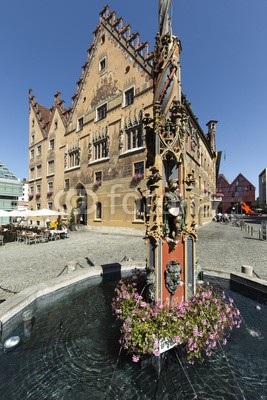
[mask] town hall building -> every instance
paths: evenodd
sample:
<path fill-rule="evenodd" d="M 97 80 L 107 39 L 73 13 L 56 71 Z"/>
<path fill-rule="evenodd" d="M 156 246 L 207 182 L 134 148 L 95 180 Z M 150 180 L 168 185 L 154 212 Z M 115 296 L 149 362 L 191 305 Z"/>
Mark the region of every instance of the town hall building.
<path fill-rule="evenodd" d="M 77 221 L 81 224 L 94 226 L 99 225 L 119 227 L 143 227 L 145 223 L 145 199 L 147 195 L 147 178 L 148 174 L 147 151 L 149 140 L 145 127 L 144 120 L 147 114 L 153 115 L 153 52 L 149 51 L 148 43 L 141 41 L 138 33 L 132 33 L 130 25 L 124 23 L 123 18 L 118 18 L 115 12 L 110 12 L 107 6 L 100 13 L 100 21 L 93 33 L 93 41 L 87 52 L 87 57 L 70 106 L 66 108 L 59 92 L 55 93 L 52 107 L 48 108 L 38 103 L 34 96 L 33 91 L 29 90 L 29 205 L 32 209 L 47 208 L 64 211 L 69 214 L 74 211 Z M 219 201 L 216 196 L 216 121 L 212 120 L 207 123 L 206 133 L 202 130 L 186 96 L 182 93 L 182 101 L 187 113 L 186 138 L 184 148 L 185 170 L 184 177 L 190 174 L 194 183 L 192 194 L 196 222 L 200 225 L 212 219 Z M 183 189 L 185 183 L 180 182 Z"/>

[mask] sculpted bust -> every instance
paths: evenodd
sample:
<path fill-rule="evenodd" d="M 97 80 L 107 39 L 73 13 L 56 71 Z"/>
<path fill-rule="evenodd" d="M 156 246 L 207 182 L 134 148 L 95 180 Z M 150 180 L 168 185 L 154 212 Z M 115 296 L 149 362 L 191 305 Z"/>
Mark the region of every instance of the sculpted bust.
<path fill-rule="evenodd" d="M 165 272 L 165 285 L 167 289 L 171 295 L 174 295 L 178 286 L 180 282 L 180 275 L 182 271 L 179 262 L 173 260 L 168 263 Z"/>

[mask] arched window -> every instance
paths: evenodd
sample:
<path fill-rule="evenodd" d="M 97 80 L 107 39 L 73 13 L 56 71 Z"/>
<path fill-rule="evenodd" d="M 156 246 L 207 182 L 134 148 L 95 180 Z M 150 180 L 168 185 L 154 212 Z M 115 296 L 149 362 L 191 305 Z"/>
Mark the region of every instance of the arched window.
<path fill-rule="evenodd" d="M 101 202 L 97 202 L 96 205 L 96 218 L 97 220 L 101 220 L 102 218 L 102 206 Z"/>

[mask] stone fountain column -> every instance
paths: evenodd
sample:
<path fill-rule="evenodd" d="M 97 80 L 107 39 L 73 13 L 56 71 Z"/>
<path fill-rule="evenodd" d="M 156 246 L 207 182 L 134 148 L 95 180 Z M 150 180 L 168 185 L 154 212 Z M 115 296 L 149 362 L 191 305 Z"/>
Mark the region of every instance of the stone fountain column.
<path fill-rule="evenodd" d="M 186 172 L 186 138 L 188 134 L 187 114 L 181 99 L 180 57 L 181 49 L 180 40 L 172 35 L 171 21 L 169 17 L 170 0 L 159 0 L 159 32 L 156 37 L 154 56 L 154 89 L 153 116 L 146 114 L 144 120 L 146 131 L 148 180 L 147 184 L 149 195 L 147 201 L 146 238 L 147 246 L 147 270 L 148 274 L 147 283 L 150 300 L 159 303 L 176 301 L 180 302 L 189 297 L 195 292 L 195 247 L 196 237 L 192 197 L 190 196 L 193 179 Z"/>

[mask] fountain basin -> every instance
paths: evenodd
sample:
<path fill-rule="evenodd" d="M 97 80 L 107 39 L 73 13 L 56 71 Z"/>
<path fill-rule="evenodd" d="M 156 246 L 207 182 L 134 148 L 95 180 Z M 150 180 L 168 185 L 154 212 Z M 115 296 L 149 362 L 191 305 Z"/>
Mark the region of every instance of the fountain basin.
<path fill-rule="evenodd" d="M 157 358 L 157 365 L 154 369 L 150 363 L 133 364 L 130 357 L 121 352 L 119 342 L 119 327 L 111 312 L 111 302 L 117 282 L 104 280 L 96 274 L 92 277 L 83 279 L 80 285 L 73 283 L 68 287 L 43 295 L 26 306 L 31 308 L 35 319 L 31 336 L 27 339 L 23 335 L 23 325 L 21 321 L 11 333 L 22 337 L 22 344 L 12 351 L 0 353 L 0 388 L 3 399 L 15 400 L 19 398 L 30 399 L 42 398 L 51 399 L 133 399 L 193 399 L 196 394 L 198 399 L 254 399 L 257 392 L 257 398 L 262 398 L 266 395 L 267 347 L 266 343 L 267 331 L 266 311 L 267 306 L 230 291 L 228 280 L 209 277 L 209 282 L 223 287 L 233 298 L 236 306 L 240 309 L 243 321 L 240 329 L 232 332 L 228 345 L 218 349 L 213 356 L 202 364 L 184 365 L 175 348 Z"/>

